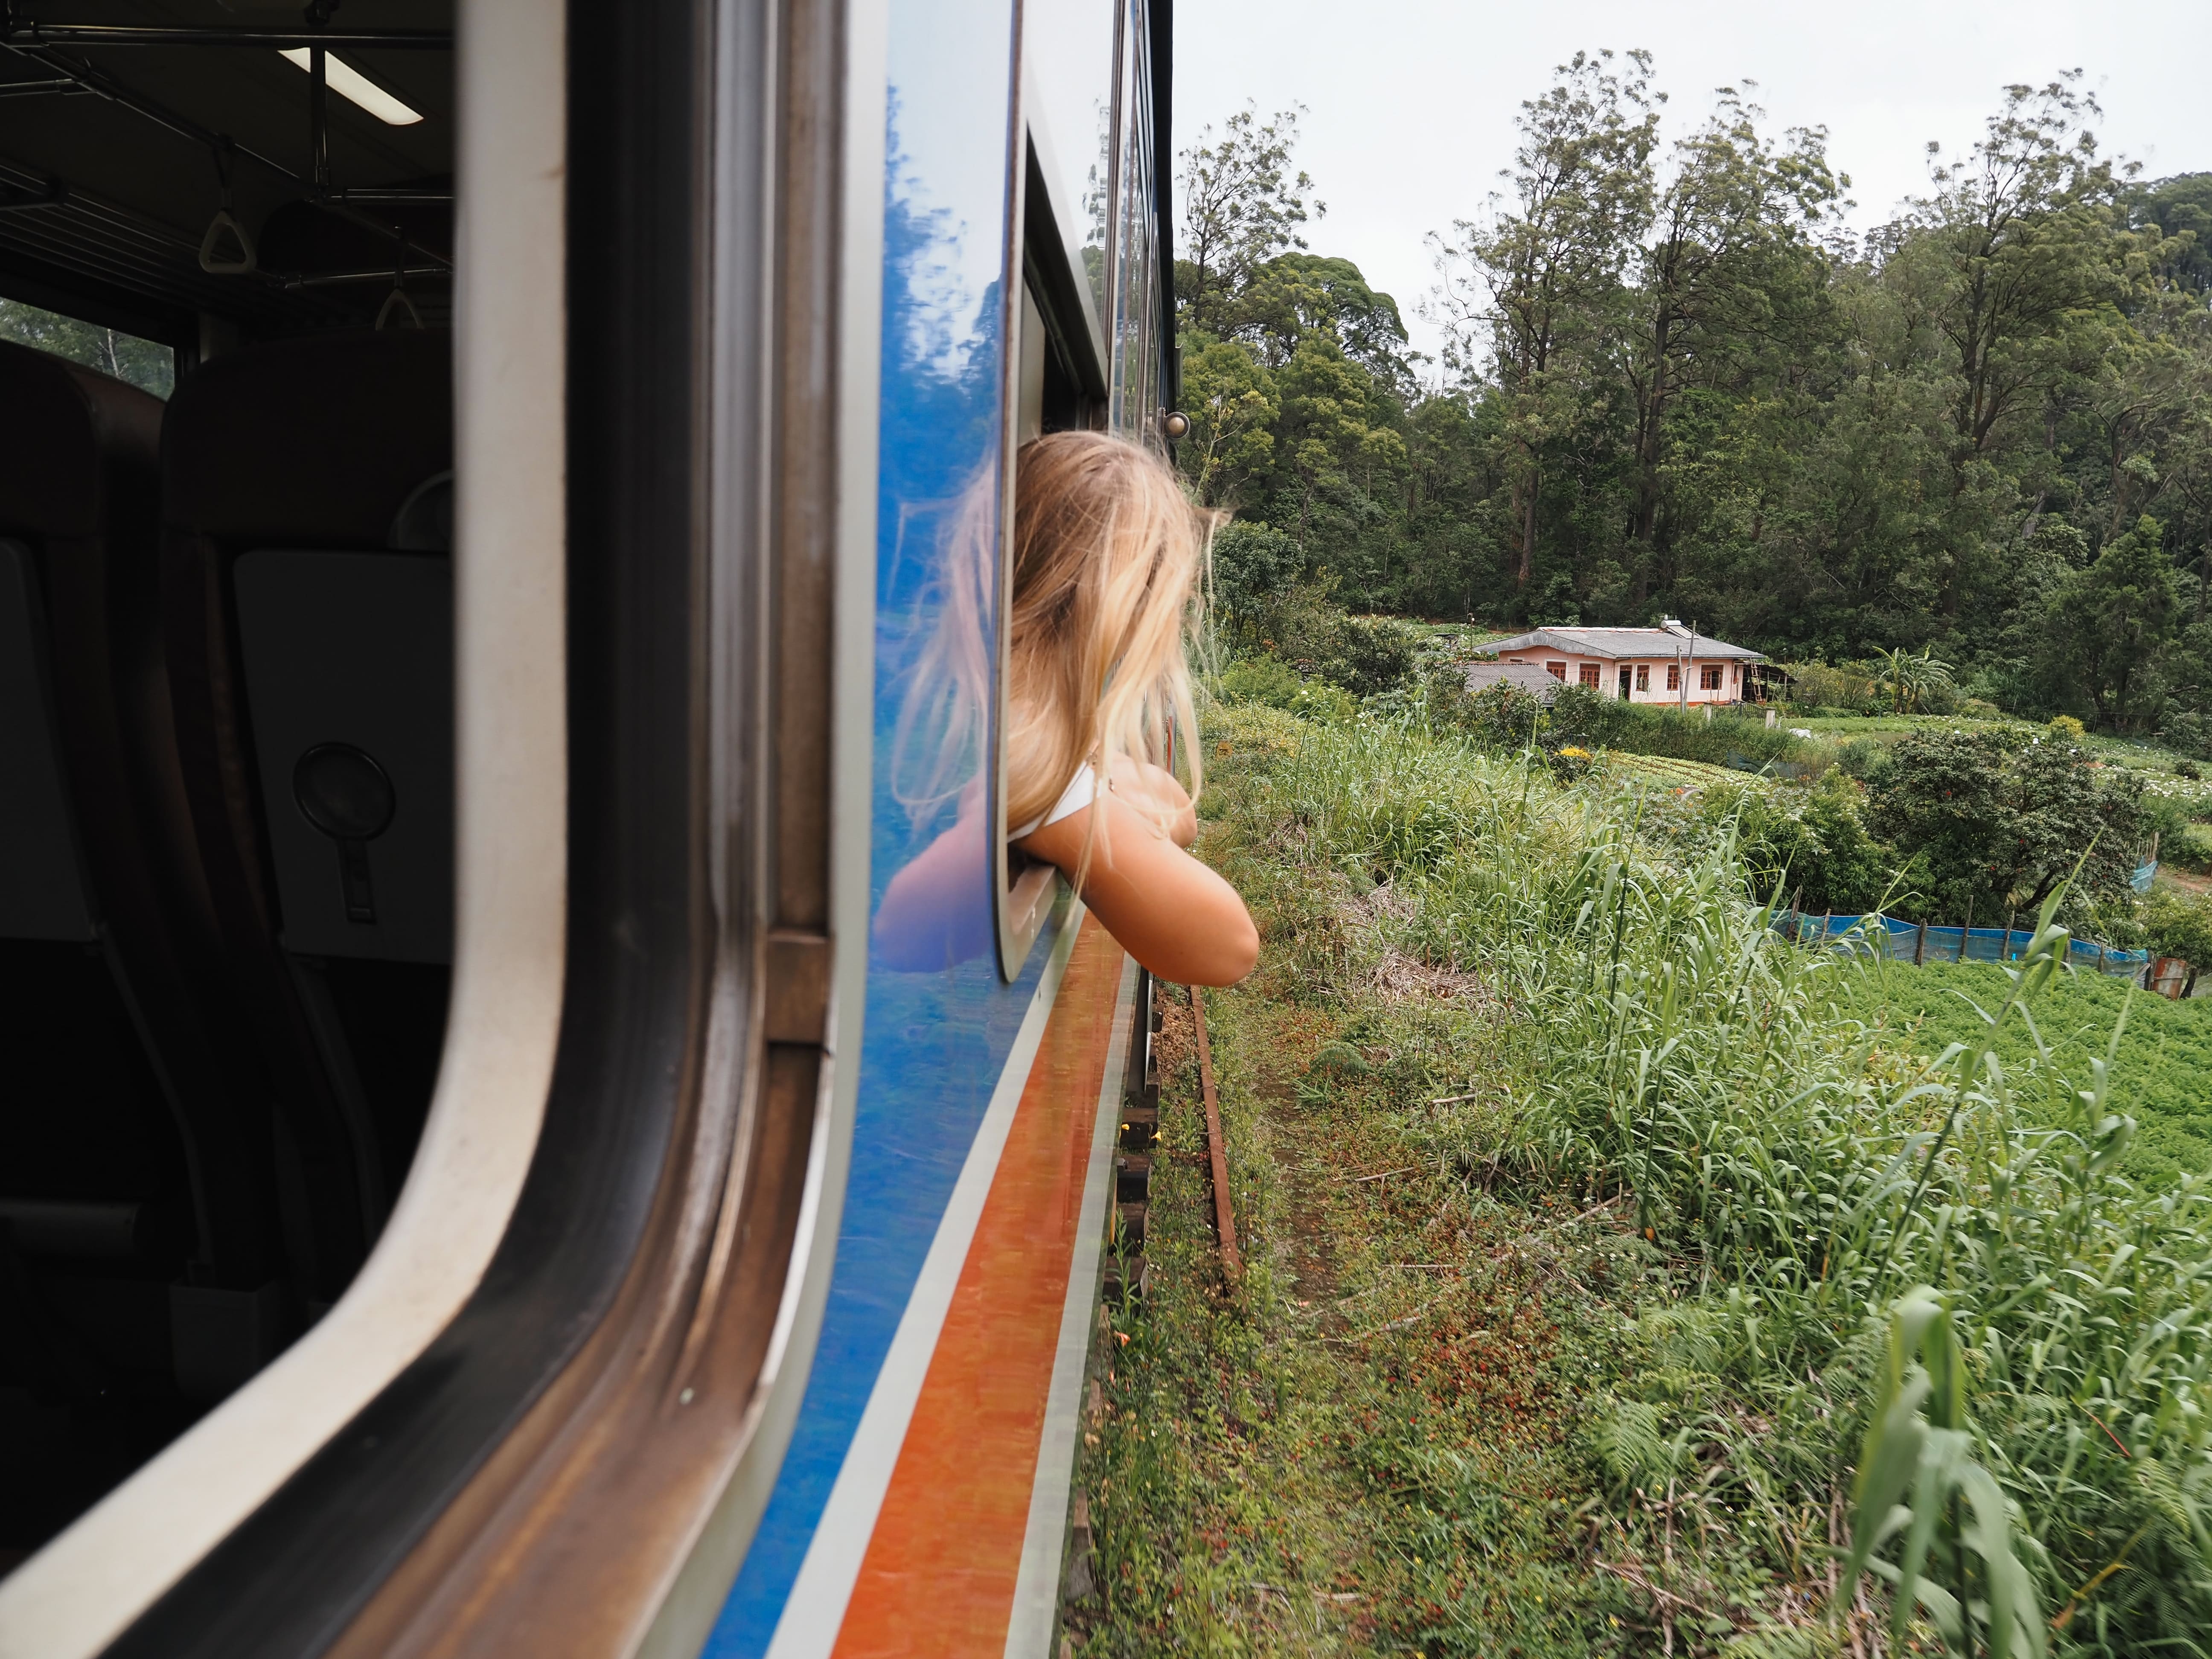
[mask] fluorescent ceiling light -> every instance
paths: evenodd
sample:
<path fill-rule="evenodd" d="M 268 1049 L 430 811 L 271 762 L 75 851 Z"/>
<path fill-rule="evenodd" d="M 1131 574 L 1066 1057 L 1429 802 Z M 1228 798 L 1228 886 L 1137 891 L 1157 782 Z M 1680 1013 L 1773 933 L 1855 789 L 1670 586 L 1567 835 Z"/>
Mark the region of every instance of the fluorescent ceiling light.
<path fill-rule="evenodd" d="M 421 123 L 423 116 L 373 82 L 332 52 L 325 52 L 326 82 L 330 89 L 348 99 L 386 125 L 402 126 Z M 303 70 L 312 73 L 310 48 L 283 50 L 278 55 Z"/>

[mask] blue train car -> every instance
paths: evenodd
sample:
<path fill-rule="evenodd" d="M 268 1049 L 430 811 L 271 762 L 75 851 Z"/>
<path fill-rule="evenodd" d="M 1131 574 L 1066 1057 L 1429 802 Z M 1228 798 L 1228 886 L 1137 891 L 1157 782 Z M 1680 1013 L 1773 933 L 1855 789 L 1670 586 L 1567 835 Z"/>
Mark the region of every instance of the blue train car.
<path fill-rule="evenodd" d="M 1167 184 L 1170 0 L 641 0 L 612 8 L 480 0 L 85 4 L 0 14 L 0 1659 L 114 1656 L 1028 1654 L 1054 1649 L 1079 1413 L 1146 1046 L 1143 975 L 1051 870 L 1008 853 L 1000 743 L 1014 453 L 1030 436 L 1086 426 L 1164 446 L 1176 392 Z M 933 902 L 879 916 L 885 887 L 932 847 Z"/>

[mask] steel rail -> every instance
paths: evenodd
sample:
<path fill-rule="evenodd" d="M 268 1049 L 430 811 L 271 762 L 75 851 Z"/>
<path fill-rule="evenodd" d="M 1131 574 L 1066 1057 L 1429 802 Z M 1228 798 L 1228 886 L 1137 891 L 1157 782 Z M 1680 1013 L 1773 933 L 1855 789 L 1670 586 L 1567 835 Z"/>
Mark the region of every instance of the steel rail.
<path fill-rule="evenodd" d="M 1225 1273 L 1232 1282 L 1242 1277 L 1243 1263 L 1231 1205 L 1224 1145 L 1200 987 L 1189 987 L 1206 1121 L 1211 1180 L 1220 1253 Z"/>

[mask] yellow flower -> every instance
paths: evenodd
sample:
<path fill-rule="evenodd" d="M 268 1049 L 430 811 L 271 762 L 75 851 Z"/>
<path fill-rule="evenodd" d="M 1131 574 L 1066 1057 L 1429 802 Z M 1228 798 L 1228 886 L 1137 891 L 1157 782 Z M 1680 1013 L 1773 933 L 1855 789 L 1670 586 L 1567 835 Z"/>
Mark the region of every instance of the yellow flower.
<path fill-rule="evenodd" d="M 1562 748 L 1559 752 L 1561 757 L 1584 759 L 1592 758 L 1590 752 L 1578 746 L 1569 745 Z"/>

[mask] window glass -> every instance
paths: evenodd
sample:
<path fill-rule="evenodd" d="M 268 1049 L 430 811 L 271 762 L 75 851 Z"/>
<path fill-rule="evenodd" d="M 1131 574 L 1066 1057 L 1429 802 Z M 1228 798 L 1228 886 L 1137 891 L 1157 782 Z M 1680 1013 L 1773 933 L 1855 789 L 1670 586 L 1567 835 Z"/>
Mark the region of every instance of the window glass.
<path fill-rule="evenodd" d="M 1148 62 L 1145 8 L 1140 0 L 1130 0 L 1125 21 L 1124 91 L 1119 191 L 1121 228 L 1117 246 L 1115 274 L 1116 289 L 1113 369 L 1112 418 L 1115 430 L 1133 434 L 1140 430 L 1146 415 L 1142 368 L 1146 351 L 1146 275 L 1153 264 L 1151 121 L 1144 67 Z"/>
<path fill-rule="evenodd" d="M 1088 278 L 1086 295 L 1093 313 L 1089 319 L 1104 356 L 1104 320 L 1109 313 L 1107 244 L 1113 150 L 1116 0 L 1062 0 L 1025 7 L 1023 20 L 1024 51 L 1030 78 L 1027 119 L 1049 190 L 1053 218 L 1067 246 L 1069 258 Z"/>
<path fill-rule="evenodd" d="M 172 347 L 9 300 L 0 299 L 0 338 L 55 355 L 137 386 L 166 401 L 174 386 L 174 355 Z"/>

